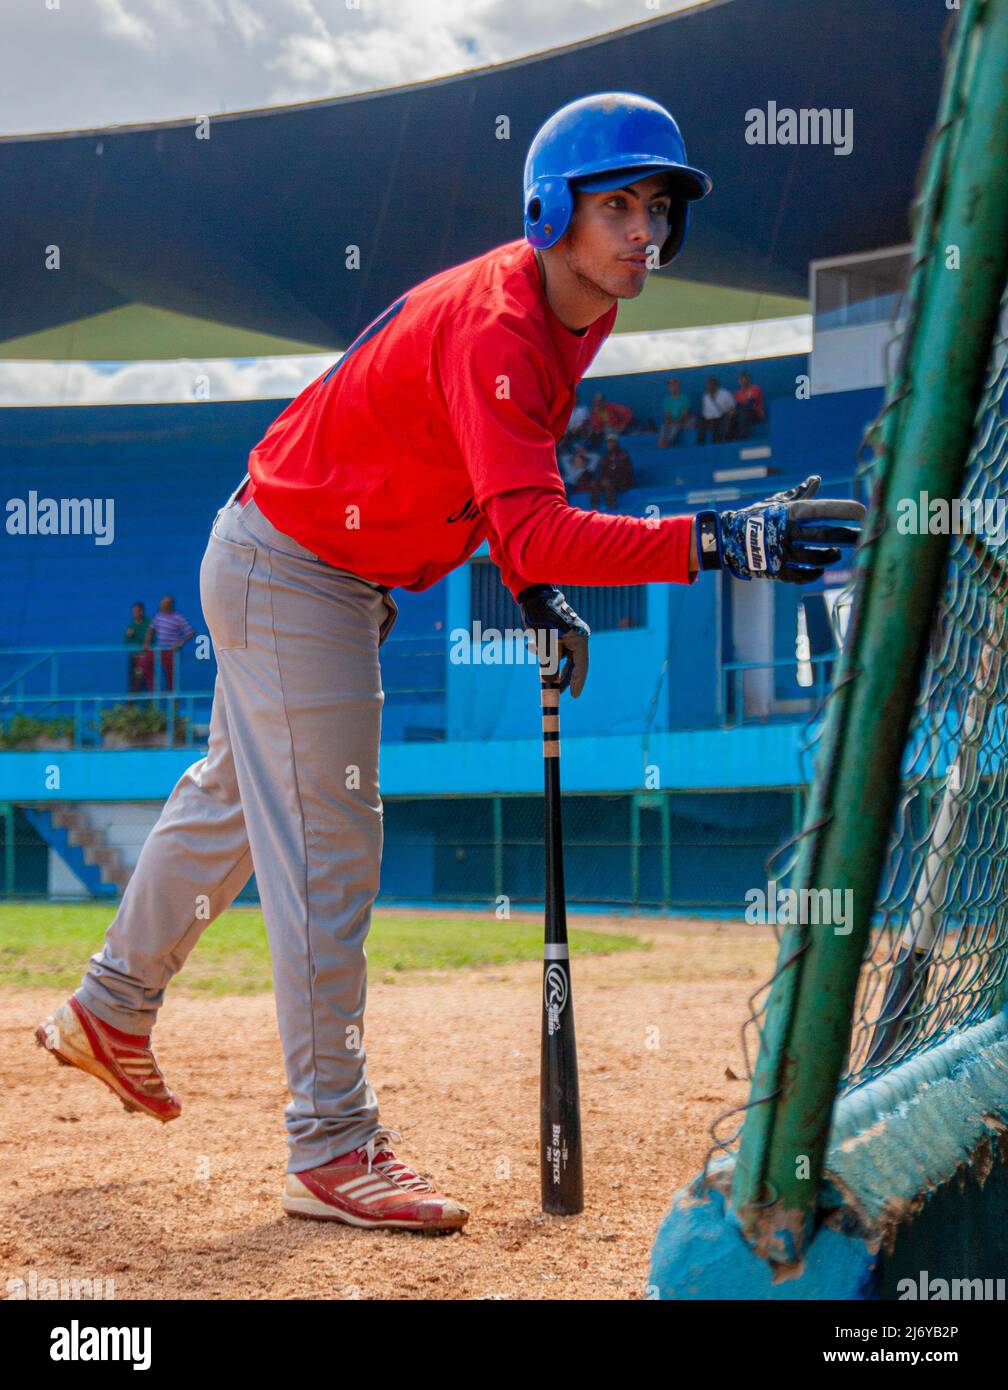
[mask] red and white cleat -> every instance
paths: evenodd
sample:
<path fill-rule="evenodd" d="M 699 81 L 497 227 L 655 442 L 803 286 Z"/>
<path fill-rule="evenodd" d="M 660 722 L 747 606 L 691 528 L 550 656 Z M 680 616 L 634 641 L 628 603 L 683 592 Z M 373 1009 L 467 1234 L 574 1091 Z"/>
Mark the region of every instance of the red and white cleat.
<path fill-rule="evenodd" d="M 163 1122 L 177 1118 L 181 1111 L 180 1101 L 169 1089 L 155 1059 L 148 1036 L 128 1034 L 105 1023 L 72 996 L 35 1030 L 36 1043 L 52 1052 L 59 1063 L 73 1066 L 96 1077 L 112 1089 L 128 1111 L 147 1114 Z"/>
<path fill-rule="evenodd" d="M 282 1206 L 289 1215 L 339 1221 L 359 1228 L 395 1228 L 431 1232 L 459 1230 L 468 1219 L 469 1211 L 455 1200 L 437 1191 L 430 1182 L 398 1159 L 389 1146 L 393 1138 L 402 1138 L 395 1131 L 383 1130 L 365 1145 L 318 1167 L 298 1173 L 287 1173 Z"/>

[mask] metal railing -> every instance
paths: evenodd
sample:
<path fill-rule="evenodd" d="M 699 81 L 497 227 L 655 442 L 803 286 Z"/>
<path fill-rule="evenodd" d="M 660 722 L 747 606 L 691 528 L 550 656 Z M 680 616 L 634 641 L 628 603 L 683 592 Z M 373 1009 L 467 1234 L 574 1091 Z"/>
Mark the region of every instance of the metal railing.
<path fill-rule="evenodd" d="M 205 741 L 208 727 L 211 696 L 208 691 L 165 691 L 135 692 L 126 697 L 104 694 L 59 695 L 23 695 L 13 702 L 0 695 L 0 719 L 12 712 L 42 720 L 72 725 L 71 733 L 40 731 L 35 739 L 21 746 L 20 752 L 37 749 L 182 746 L 189 747 Z M 132 736 L 103 729 L 102 712 L 125 704 L 163 706 L 164 727 L 152 728 Z M 0 751 L 19 751 L 17 746 L 0 737 Z M 205 705 L 205 718 L 196 719 L 199 704 Z M 5 735 L 5 724 L 0 722 L 0 735 Z"/>
<path fill-rule="evenodd" d="M 96 644 L 77 646 L 0 648 L 0 749 L 12 749 L 121 746 L 190 746 L 205 736 L 212 693 L 212 680 L 202 689 L 178 689 L 182 666 L 180 650 Z M 118 659 L 126 658 L 125 689 L 93 689 L 93 671 L 78 673 L 74 682 L 73 660 L 93 663 L 93 658 L 114 655 Z M 148 719 L 126 737 L 105 726 L 110 722 L 105 712 L 124 707 L 157 709 L 164 719 Z M 2 666 L 9 657 L 20 663 L 13 672 L 5 673 Z M 41 726 L 19 728 L 18 719 L 41 721 Z M 148 688 L 131 690 L 134 674 Z M 206 706 L 205 718 L 197 723 L 198 702 Z M 137 673 L 133 664 L 140 657 L 146 658 Z"/>
<path fill-rule="evenodd" d="M 182 665 L 179 652 L 151 649 L 152 690 L 64 689 L 73 658 L 114 655 L 118 658 L 139 655 L 138 650 L 115 644 L 76 647 L 0 648 L 0 735 L 14 715 L 73 722 L 69 746 L 89 748 L 121 746 L 114 733 L 102 732 L 102 712 L 126 705 L 153 706 L 164 710 L 165 726 L 141 736 L 140 746 L 192 746 L 205 740 L 212 698 L 212 678 L 202 689 L 176 689 Z M 786 657 L 762 661 L 727 661 L 720 668 L 720 728 L 733 728 L 755 723 L 783 722 L 813 710 L 828 690 L 837 654 L 831 653 L 806 658 Z M 382 650 L 386 699 L 434 699 L 445 694 L 449 638 L 440 634 L 389 638 Z M 803 666 L 813 671 L 813 684 L 804 687 L 795 682 L 794 693 L 783 698 L 773 685 L 759 709 L 746 709 L 746 677 L 755 672 L 796 671 Z M 28 658 L 13 674 L 4 675 L 2 664 L 6 657 Z M 160 655 L 172 657 L 170 683 L 166 682 Z M 67 734 L 57 735 L 57 746 L 66 746 Z M 54 741 L 41 734 L 41 746 L 48 747 Z M 32 679 L 45 689 L 25 688 Z"/>
<path fill-rule="evenodd" d="M 216 668 L 211 648 L 205 661 L 196 656 L 183 663 L 183 649 L 128 647 L 122 644 L 95 644 L 75 646 L 25 646 L 0 648 L 0 752 L 16 747 L 77 748 L 174 746 L 187 748 L 206 741 Z M 429 701 L 445 696 L 448 638 L 442 634 L 397 636 L 393 633 L 381 649 L 385 693 L 388 700 Z M 134 728 L 126 735 L 117 734 L 107 712 L 122 706 L 160 709 L 165 721 L 118 721 Z M 12 746 L 5 735 L 15 717 L 46 721 L 50 728 L 28 728 L 24 741 Z M 130 689 L 133 663 L 140 656 L 146 658 L 138 680 L 150 688 Z M 114 687 L 106 674 L 110 656 L 118 677 Z M 179 688 L 187 667 L 192 688 Z M 198 680 L 192 678 L 198 667 L 205 668 Z"/>
<path fill-rule="evenodd" d="M 763 661 L 738 661 L 722 662 L 720 699 L 721 727 L 732 728 L 751 723 L 781 722 L 812 711 L 821 703 L 830 687 L 833 667 L 840 653 L 825 653 L 808 657 L 786 657 Z M 793 671 L 802 666 L 812 668 L 813 683 L 806 686 L 799 685 L 796 678 L 794 695 L 782 698 L 771 685 L 766 710 L 747 713 L 745 709 L 745 673 L 786 669 Z"/>

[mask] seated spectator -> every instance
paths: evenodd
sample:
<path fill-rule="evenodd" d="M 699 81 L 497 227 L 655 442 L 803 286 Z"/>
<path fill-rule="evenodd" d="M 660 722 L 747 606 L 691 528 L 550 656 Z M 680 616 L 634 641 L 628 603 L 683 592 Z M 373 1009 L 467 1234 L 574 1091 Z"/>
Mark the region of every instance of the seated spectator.
<path fill-rule="evenodd" d="M 557 455 L 562 477 L 568 492 L 583 491 L 590 491 L 594 488 L 598 474 L 599 462 L 598 455 L 589 452 L 583 444 L 575 444 L 568 450 Z"/>
<path fill-rule="evenodd" d="M 185 618 L 175 611 L 174 597 L 167 595 L 160 601 L 159 610 L 153 617 L 147 639 L 149 646 L 152 632 L 161 651 L 161 663 L 164 689 L 172 691 L 175 687 L 176 652 L 195 636 L 194 630 Z"/>
<path fill-rule="evenodd" d="M 128 693 L 135 693 L 153 690 L 154 675 L 153 670 L 153 654 L 149 649 L 147 640 L 152 621 L 146 616 L 145 605 L 139 601 L 132 605 L 132 619 L 125 631 L 125 643 L 128 649 Z"/>
<path fill-rule="evenodd" d="M 604 496 L 607 504 L 611 509 L 615 509 L 617 494 L 635 486 L 635 481 L 631 461 L 628 453 L 620 444 L 618 436 L 611 433 L 607 439 L 607 446 L 599 465 L 597 478 L 590 487 L 592 508 L 598 508 L 600 491 Z"/>
<path fill-rule="evenodd" d="M 765 422 L 766 414 L 762 389 L 757 385 L 753 384 L 750 374 L 744 371 L 739 373 L 739 389 L 735 391 L 736 413 L 736 437 L 743 439 L 748 438 L 752 425 Z"/>
<path fill-rule="evenodd" d="M 591 411 L 587 405 L 579 403 L 575 405 L 568 423 L 567 433 L 575 439 L 586 439 L 591 433 Z"/>
<path fill-rule="evenodd" d="M 691 403 L 688 397 L 681 392 L 681 384 L 679 378 L 670 378 L 667 382 L 667 393 L 662 402 L 659 413 L 659 426 L 658 447 L 665 448 L 673 446 L 676 442 L 681 431 L 693 423 Z"/>
<path fill-rule="evenodd" d="M 632 419 L 632 412 L 629 407 L 615 403 L 606 401 L 602 393 L 596 393 L 592 399 L 591 420 L 592 442 L 601 442 L 602 438 L 611 434 L 619 435 L 626 429 Z"/>
<path fill-rule="evenodd" d="M 698 443 L 705 444 L 709 432 L 714 443 L 720 443 L 732 438 L 734 434 L 736 411 L 735 399 L 729 391 L 721 386 L 717 378 L 712 376 L 707 379 L 706 387 L 701 400 L 700 418 L 698 422 Z"/>

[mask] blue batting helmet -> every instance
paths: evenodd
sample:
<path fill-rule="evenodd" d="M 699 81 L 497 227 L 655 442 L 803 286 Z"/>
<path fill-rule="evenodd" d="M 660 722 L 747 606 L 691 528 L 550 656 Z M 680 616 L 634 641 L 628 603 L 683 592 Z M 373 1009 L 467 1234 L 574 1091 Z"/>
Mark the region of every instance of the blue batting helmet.
<path fill-rule="evenodd" d="M 532 141 L 524 167 L 524 213 L 526 238 L 533 247 L 545 249 L 555 245 L 567 231 L 573 211 L 575 190 L 600 191 L 622 188 L 653 173 L 668 172 L 672 202 L 670 213 L 670 232 L 660 251 L 659 263 L 666 266 L 683 248 L 688 227 L 690 203 L 707 195 L 713 183 L 706 173 L 687 164 L 684 141 L 672 115 L 660 103 L 632 93 L 603 93 L 585 97 L 565 105 L 546 121 Z"/>

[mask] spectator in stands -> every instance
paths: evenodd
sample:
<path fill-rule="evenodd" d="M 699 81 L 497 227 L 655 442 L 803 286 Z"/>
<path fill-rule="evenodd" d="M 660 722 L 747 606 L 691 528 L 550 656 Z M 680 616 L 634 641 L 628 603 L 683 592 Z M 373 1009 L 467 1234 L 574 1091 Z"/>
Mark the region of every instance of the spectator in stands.
<path fill-rule="evenodd" d="M 765 422 L 766 417 L 765 405 L 761 388 L 753 383 L 749 373 L 742 371 L 738 375 L 739 387 L 735 392 L 736 412 L 736 437 L 743 439 L 748 438 L 752 425 Z"/>
<path fill-rule="evenodd" d="M 611 434 L 620 435 L 632 421 L 632 412 L 629 407 L 612 402 L 607 402 L 602 393 L 596 393 L 592 400 L 591 418 L 592 444 L 601 443 L 603 438 Z"/>
<path fill-rule="evenodd" d="M 723 442 L 734 437 L 736 409 L 735 399 L 729 391 L 721 386 L 717 378 L 711 375 L 707 380 L 705 391 L 702 396 L 700 418 L 698 422 L 698 443 L 706 443 L 707 433 L 711 434 L 713 443 Z"/>
<path fill-rule="evenodd" d="M 681 431 L 693 423 L 693 419 L 690 399 L 682 393 L 680 379 L 671 377 L 667 382 L 667 391 L 659 411 L 659 426 L 658 447 L 663 448 L 674 446 Z"/>
<path fill-rule="evenodd" d="M 591 486 L 591 506 L 597 509 L 599 505 L 599 493 L 603 493 L 609 509 L 615 509 L 617 504 L 617 494 L 635 486 L 635 481 L 630 456 L 620 443 L 617 434 L 610 434 L 607 439 L 607 447 L 599 465 L 598 476 Z"/>
<path fill-rule="evenodd" d="M 567 434 L 575 439 L 587 439 L 591 433 L 591 411 L 587 405 L 579 403 L 574 406 L 568 425 Z"/>
<path fill-rule="evenodd" d="M 580 491 L 591 491 L 596 485 L 599 467 L 599 458 L 597 454 L 590 453 L 584 445 L 571 441 L 569 449 L 557 453 L 563 479 L 568 493 Z"/>
<path fill-rule="evenodd" d="M 128 692 L 132 694 L 153 689 L 153 653 L 149 650 L 148 635 L 151 628 L 151 621 L 146 614 L 145 605 L 139 601 L 132 604 L 132 619 L 125 631 L 125 643 L 128 649 Z"/>
<path fill-rule="evenodd" d="M 176 652 L 195 636 L 194 630 L 185 618 L 175 611 L 175 602 L 173 596 L 165 595 L 160 602 L 159 609 L 151 621 L 151 629 L 161 652 L 161 663 L 164 689 L 172 691 L 175 687 Z M 150 645 L 151 633 L 146 640 Z"/>

